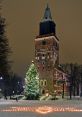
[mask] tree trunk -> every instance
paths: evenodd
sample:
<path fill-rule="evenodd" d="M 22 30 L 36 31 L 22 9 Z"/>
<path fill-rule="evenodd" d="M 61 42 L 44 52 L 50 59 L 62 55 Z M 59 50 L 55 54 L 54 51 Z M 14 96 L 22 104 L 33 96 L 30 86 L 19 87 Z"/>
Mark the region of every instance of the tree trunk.
<path fill-rule="evenodd" d="M 76 88 L 77 92 L 77 96 L 79 96 L 79 84 L 77 84 L 77 90 Z"/>
<path fill-rule="evenodd" d="M 72 98 L 72 86 L 70 84 L 69 91 L 70 101 Z"/>

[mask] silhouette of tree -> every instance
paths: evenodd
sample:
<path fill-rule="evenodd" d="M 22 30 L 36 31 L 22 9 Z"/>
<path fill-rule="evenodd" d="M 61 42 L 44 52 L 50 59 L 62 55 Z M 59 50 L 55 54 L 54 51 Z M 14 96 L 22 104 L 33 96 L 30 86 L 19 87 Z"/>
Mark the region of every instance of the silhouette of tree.
<path fill-rule="evenodd" d="M 69 90 L 70 98 L 73 94 L 73 96 L 78 95 L 80 95 L 80 92 L 82 95 L 82 65 L 80 65 L 76 63 L 68 63 L 70 64 L 67 63 L 65 64 L 61 64 L 62 68 L 64 71 L 65 72 L 70 76 L 69 79 L 70 85 Z"/>
<path fill-rule="evenodd" d="M 10 82 L 9 78 L 10 80 L 10 63 L 8 59 L 8 58 L 10 51 L 8 40 L 5 34 L 6 30 L 5 31 L 6 27 L 5 29 L 6 24 L 5 21 L 5 17 L 4 19 L 1 15 L 0 18 L 0 76 L 3 77 L 4 83 L 4 95 L 7 95 L 7 90 L 9 86 Z"/>

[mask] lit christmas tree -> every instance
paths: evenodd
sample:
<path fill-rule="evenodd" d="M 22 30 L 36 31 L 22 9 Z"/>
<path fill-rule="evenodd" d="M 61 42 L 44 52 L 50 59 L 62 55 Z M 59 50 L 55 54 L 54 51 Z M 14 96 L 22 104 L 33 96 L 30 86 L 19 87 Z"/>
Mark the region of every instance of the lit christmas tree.
<path fill-rule="evenodd" d="M 25 95 L 27 99 L 37 99 L 39 95 L 39 75 L 36 68 L 34 64 L 34 62 L 32 62 L 31 67 L 30 65 L 29 69 L 26 74 L 25 83 Z"/>

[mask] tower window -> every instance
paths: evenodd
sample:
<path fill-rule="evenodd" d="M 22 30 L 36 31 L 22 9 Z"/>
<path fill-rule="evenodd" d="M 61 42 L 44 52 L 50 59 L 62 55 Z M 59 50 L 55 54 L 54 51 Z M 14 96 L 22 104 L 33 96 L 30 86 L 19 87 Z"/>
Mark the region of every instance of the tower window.
<path fill-rule="evenodd" d="M 44 86 L 48 85 L 47 84 L 47 81 L 45 79 L 44 81 Z"/>
<path fill-rule="evenodd" d="M 48 59 L 51 57 L 47 56 Z"/>
<path fill-rule="evenodd" d="M 43 80 L 40 81 L 40 86 L 43 86 Z"/>
<path fill-rule="evenodd" d="M 46 41 L 44 39 L 42 42 L 42 45 L 46 45 Z"/>
<path fill-rule="evenodd" d="M 43 60 L 42 64 L 44 65 L 45 63 Z"/>
<path fill-rule="evenodd" d="M 45 90 L 42 90 L 42 94 L 45 94 Z"/>
<path fill-rule="evenodd" d="M 42 56 L 42 60 L 46 59 L 45 58 L 45 56 Z"/>

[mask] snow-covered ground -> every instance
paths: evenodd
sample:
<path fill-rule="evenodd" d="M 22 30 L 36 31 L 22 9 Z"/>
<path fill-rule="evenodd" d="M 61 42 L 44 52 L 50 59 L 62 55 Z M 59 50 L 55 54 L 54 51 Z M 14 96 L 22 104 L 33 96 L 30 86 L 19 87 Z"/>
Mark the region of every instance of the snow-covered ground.
<path fill-rule="evenodd" d="M 0 105 L 2 105 L 13 104 L 18 103 L 14 100 L 10 100 L 0 99 Z"/>

